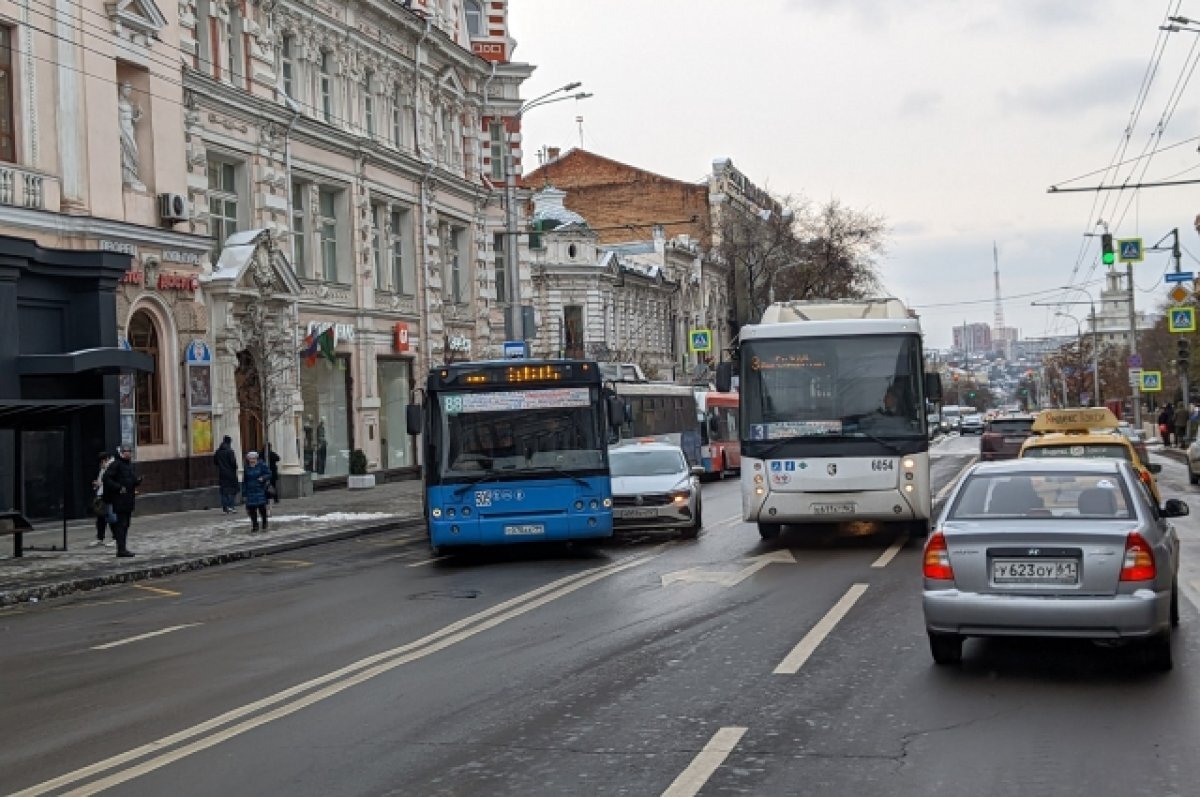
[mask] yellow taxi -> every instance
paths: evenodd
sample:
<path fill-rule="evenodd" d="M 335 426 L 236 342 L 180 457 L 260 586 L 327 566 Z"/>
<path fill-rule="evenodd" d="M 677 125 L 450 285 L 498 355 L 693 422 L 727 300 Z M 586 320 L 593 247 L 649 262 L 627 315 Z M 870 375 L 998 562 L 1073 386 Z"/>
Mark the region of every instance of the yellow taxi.
<path fill-rule="evenodd" d="M 1163 502 L 1153 474 L 1161 472 L 1161 465 L 1144 462 L 1128 437 L 1120 433 L 1118 420 L 1108 408 L 1043 409 L 1036 415 L 1032 428 L 1032 435 L 1022 444 L 1019 458 L 1098 458 L 1121 459 L 1131 462 L 1159 505 Z"/>

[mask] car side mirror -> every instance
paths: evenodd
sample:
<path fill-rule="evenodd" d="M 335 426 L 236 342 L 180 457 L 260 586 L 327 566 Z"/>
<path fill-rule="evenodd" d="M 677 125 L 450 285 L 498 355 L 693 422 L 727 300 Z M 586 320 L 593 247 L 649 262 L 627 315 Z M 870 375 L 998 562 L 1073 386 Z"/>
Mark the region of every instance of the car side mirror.
<path fill-rule="evenodd" d="M 715 385 L 718 392 L 730 392 L 732 388 L 732 376 L 733 374 L 731 362 L 722 362 L 717 365 Z"/>
<path fill-rule="evenodd" d="M 926 399 L 931 402 L 936 404 L 941 403 L 943 396 L 941 377 L 939 373 L 925 373 L 925 387 Z"/>
<path fill-rule="evenodd" d="M 1153 474 L 1158 474 L 1162 472 L 1162 465 L 1157 463 L 1151 463 L 1146 466 L 1148 471 Z"/>
<path fill-rule="evenodd" d="M 1187 503 L 1179 499 L 1168 499 L 1164 504 L 1162 514 L 1166 517 L 1180 517 L 1190 515 L 1190 509 Z"/>
<path fill-rule="evenodd" d="M 706 469 L 702 466 L 697 465 L 691 467 L 690 471 L 693 476 L 702 476 L 706 474 Z"/>
<path fill-rule="evenodd" d="M 407 431 L 409 435 L 416 436 L 421 434 L 423 430 L 423 414 L 421 405 L 406 405 L 406 421 Z"/>

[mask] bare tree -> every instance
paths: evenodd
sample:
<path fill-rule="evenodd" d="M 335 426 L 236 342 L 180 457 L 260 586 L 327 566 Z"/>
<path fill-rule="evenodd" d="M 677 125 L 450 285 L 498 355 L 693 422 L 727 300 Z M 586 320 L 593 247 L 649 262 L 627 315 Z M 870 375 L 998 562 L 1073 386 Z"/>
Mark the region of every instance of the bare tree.
<path fill-rule="evenodd" d="M 738 325 L 757 322 L 770 302 L 771 276 L 799 258 L 801 247 L 795 222 L 797 208 L 804 209 L 803 205 L 790 199 L 782 200 L 777 207 L 758 210 L 729 207 L 720 214 L 718 223 L 716 257 L 730 266 Z"/>
<path fill-rule="evenodd" d="M 861 298 L 873 295 L 880 289 L 876 260 L 885 250 L 886 221 L 881 216 L 847 207 L 834 198 L 811 213 L 797 213 L 797 234 L 802 242 L 799 258 L 772 276 L 775 296 L 777 300 L 827 298 Z"/>

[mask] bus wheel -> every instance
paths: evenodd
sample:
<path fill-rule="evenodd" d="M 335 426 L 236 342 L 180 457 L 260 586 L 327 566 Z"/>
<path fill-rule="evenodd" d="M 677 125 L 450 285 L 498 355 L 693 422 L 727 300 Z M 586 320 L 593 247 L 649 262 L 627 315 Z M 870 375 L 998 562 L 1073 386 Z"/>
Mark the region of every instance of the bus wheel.
<path fill-rule="evenodd" d="M 929 536 L 931 520 L 915 520 L 908 523 L 908 531 L 910 536 L 915 539 L 923 539 Z"/>
<path fill-rule="evenodd" d="M 775 539 L 781 534 L 782 524 L 774 523 L 768 523 L 758 522 L 758 529 L 762 539 Z"/>

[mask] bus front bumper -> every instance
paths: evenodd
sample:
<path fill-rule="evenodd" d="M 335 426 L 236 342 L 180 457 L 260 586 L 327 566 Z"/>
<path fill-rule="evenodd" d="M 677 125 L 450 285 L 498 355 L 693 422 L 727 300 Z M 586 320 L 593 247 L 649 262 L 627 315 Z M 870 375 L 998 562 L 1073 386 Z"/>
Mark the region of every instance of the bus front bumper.
<path fill-rule="evenodd" d="M 429 519 L 431 543 L 436 546 L 491 545 L 612 537 L 613 524 L 611 511 L 583 511 L 548 515 L 512 515 L 501 517 L 449 518 Z"/>

